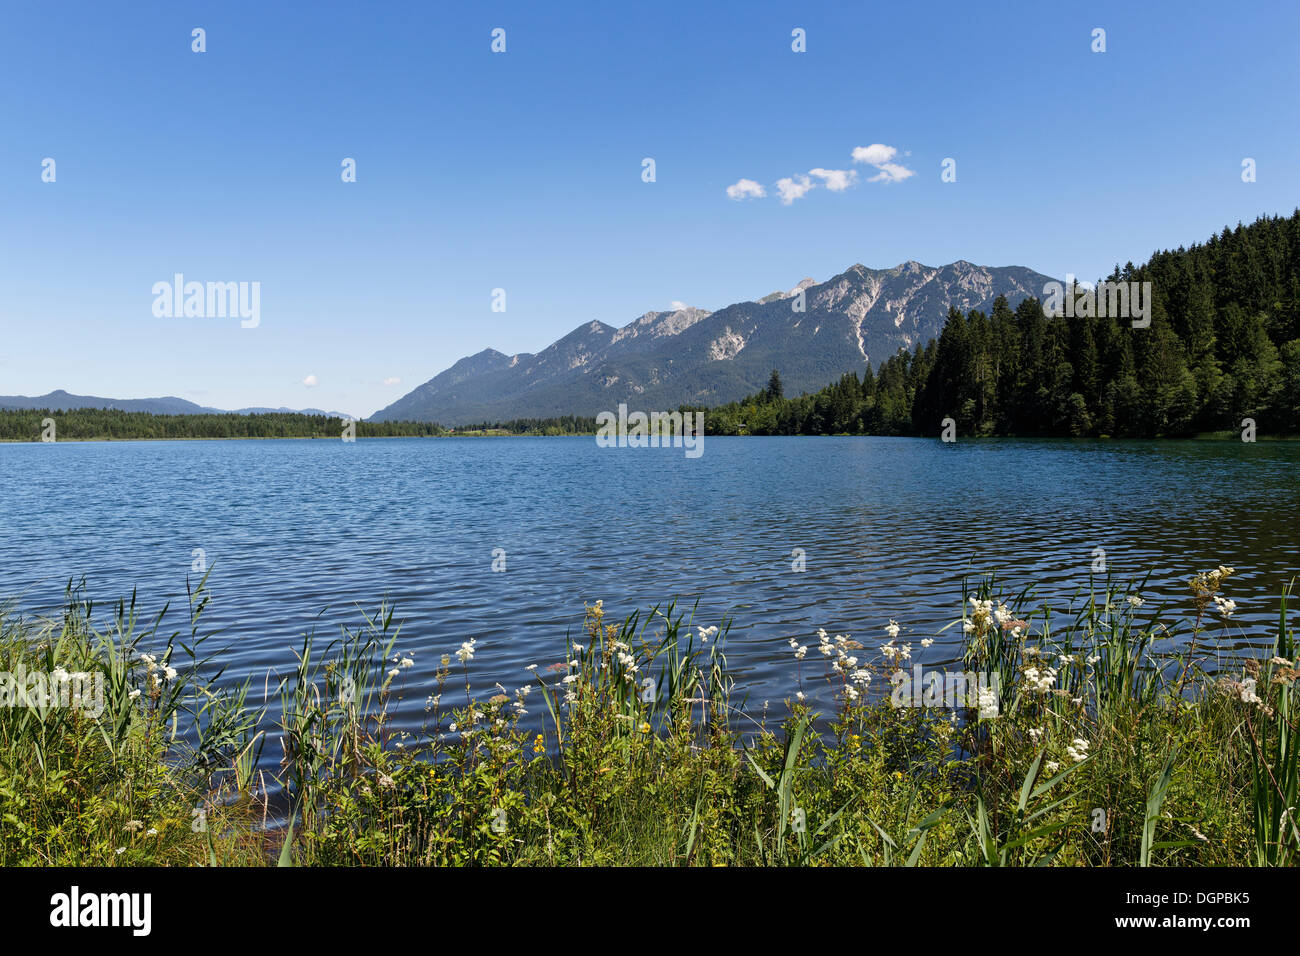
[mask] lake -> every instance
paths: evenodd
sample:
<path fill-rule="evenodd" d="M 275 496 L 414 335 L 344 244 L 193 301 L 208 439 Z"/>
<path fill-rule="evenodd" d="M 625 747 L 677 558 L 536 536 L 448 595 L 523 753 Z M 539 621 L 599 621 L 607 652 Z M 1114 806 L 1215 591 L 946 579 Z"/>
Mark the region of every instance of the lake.
<path fill-rule="evenodd" d="M 0 445 L 0 593 L 31 613 L 56 608 L 68 578 L 84 575 L 101 611 L 135 587 L 147 613 L 173 601 L 172 627 L 184 629 L 185 583 L 198 548 L 214 566 L 206 626 L 224 628 L 229 680 L 253 677 L 258 698 L 268 669 L 286 673 L 305 630 L 331 637 L 388 597 L 405 623 L 398 647 L 413 658 L 398 727 L 417 728 L 438 658 L 475 637 L 474 685 L 486 694 L 495 680 L 512 688 L 528 681 L 525 665 L 562 661 L 565 629 L 579 630 L 585 603 L 603 599 L 608 620 L 675 598 L 711 625 L 732 617 L 729 660 L 751 707 L 794 691 L 790 636 L 806 643 L 820 626 L 875 646 L 891 617 L 902 625 L 904 641 L 936 636 L 936 644 L 913 658 L 936 667 L 956 659 L 960 628 L 937 631 L 959 615 L 963 577 L 995 571 L 1014 589 L 1030 584 L 1062 604 L 1087 584 L 1098 547 L 1121 579 L 1153 573 L 1144 594 L 1150 608 L 1167 597 L 1186 620 L 1188 576 L 1223 563 L 1237 568 L 1224 591 L 1239 607 L 1229 630 L 1215 629 L 1232 649 L 1266 648 L 1273 638 L 1279 589 L 1299 570 L 1300 443 L 985 440 L 959 442 L 894 438 L 706 438 L 703 456 L 689 460 L 680 449 L 601 449 L 588 437 L 58 443 Z M 504 549 L 505 571 L 493 572 L 494 549 Z M 801 548 L 805 571 L 791 570 Z"/>

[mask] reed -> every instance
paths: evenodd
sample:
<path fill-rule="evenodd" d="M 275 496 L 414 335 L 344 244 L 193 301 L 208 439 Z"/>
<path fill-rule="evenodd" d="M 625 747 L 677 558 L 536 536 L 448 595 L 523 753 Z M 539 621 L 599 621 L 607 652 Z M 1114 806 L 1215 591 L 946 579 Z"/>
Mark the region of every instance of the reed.
<path fill-rule="evenodd" d="M 705 625 L 696 609 L 667 604 L 609 622 L 601 601 L 585 609 L 581 625 L 511 686 L 476 687 L 475 663 L 492 650 L 474 638 L 444 650 L 427 685 L 410 680 L 416 655 L 389 605 L 324 641 L 312 632 L 297 646 L 294 667 L 265 694 L 280 703 L 274 715 L 251 703 L 250 685 L 227 687 L 214 634 L 203 630 L 207 577 L 193 588 L 182 627 L 169 631 L 168 609 L 146 618 L 132 601 L 117 604 L 100 624 L 82 589 L 70 588 L 62 619 L 42 622 L 0 614 L 0 670 L 102 674 L 104 707 L 95 715 L 24 690 L 0 714 L 0 862 L 45 864 L 320 865 L 1294 865 L 1299 851 L 1295 679 L 1300 676 L 1285 592 L 1270 657 L 1208 662 L 1221 637 L 1238 641 L 1223 568 L 1194 577 L 1187 608 L 1153 607 L 1139 596 L 1145 582 L 1096 582 L 1065 610 L 1038 605 L 1030 588 L 1010 593 L 990 578 L 961 595 L 962 668 L 999 678 L 979 701 L 891 700 L 892 675 L 920 656 L 893 621 L 873 641 L 826 633 L 791 638 L 790 691 L 784 700 L 754 704 L 739 696 L 728 662 L 729 620 Z M 398 731 L 394 717 L 414 694 L 425 704 L 422 727 Z M 279 766 L 268 768 L 267 740 L 280 742 Z"/>

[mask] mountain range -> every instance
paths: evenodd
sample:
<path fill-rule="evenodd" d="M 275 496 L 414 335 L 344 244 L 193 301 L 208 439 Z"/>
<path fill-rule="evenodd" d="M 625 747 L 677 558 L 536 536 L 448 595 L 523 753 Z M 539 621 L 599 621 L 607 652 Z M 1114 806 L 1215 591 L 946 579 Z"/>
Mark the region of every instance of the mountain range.
<path fill-rule="evenodd" d="M 982 267 L 963 260 L 935 268 L 911 260 L 891 269 L 877 270 L 858 264 L 822 283 L 807 278 L 793 288 L 711 312 L 693 307 L 648 312 L 619 329 L 596 320 L 582 325 L 540 352 L 508 355 L 490 348 L 462 359 L 371 417 L 372 421 L 397 420 L 431 421 L 450 426 L 571 415 L 594 415 L 624 402 L 639 410 L 669 410 L 681 404 L 715 405 L 747 397 L 765 386 L 773 369 L 779 370 L 787 394 L 816 390 L 850 371 L 861 372 L 898 352 L 939 336 L 951 308 L 988 310 L 1000 295 L 1013 307 L 1027 297 L 1041 297 L 1049 277 L 1024 267 Z"/>
<path fill-rule="evenodd" d="M 713 311 L 690 307 L 648 312 L 619 328 L 597 321 L 588 321 L 538 353 L 505 354 L 490 348 L 464 358 L 372 416 L 370 421 L 424 421 L 450 426 L 572 415 L 592 416 L 626 401 L 635 410 L 669 410 L 683 404 L 716 405 L 743 398 L 764 388 L 773 369 L 778 370 L 788 394 L 816 391 L 845 373 L 874 367 L 898 352 L 939 336 L 951 308 L 988 310 L 1000 295 L 1013 307 L 1029 296 L 1041 297 L 1050 277 L 1021 266 L 985 267 L 961 260 L 938 268 L 910 261 L 888 270 L 869 269 L 859 263 L 822 283 L 806 278 L 792 288 Z M 115 409 L 163 414 L 214 414 L 297 413 L 345 418 L 345 413 L 308 409 L 251 407 L 231 411 L 205 407 L 177 397 L 121 399 L 76 395 L 59 389 L 42 396 L 0 396 L 0 409 Z"/>
<path fill-rule="evenodd" d="M 300 409 L 257 407 L 228 410 L 205 407 L 177 397 L 130 399 L 116 399 L 91 396 L 74 395 L 60 389 L 41 396 L 0 396 L 0 409 L 30 410 L 35 409 L 67 410 L 80 408 L 115 409 L 123 411 L 178 415 L 189 414 L 246 414 L 291 413 L 346 418 L 346 414 L 315 409 Z"/>

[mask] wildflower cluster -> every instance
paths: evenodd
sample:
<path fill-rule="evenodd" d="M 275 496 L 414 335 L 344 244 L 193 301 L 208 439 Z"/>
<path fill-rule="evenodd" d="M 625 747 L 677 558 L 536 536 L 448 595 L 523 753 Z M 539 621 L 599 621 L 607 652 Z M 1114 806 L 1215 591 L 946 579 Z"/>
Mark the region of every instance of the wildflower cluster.
<path fill-rule="evenodd" d="M 1046 694 L 1051 692 L 1057 682 L 1058 670 L 1041 659 L 1041 650 L 1032 647 L 1025 650 L 1024 657 L 1023 675 L 1028 690 L 1037 694 Z"/>
<path fill-rule="evenodd" d="M 1234 573 L 1235 568 L 1219 565 L 1216 569 L 1199 573 L 1189 580 L 1189 585 L 1197 609 L 1198 621 L 1212 601 L 1224 619 L 1230 617 L 1236 606 L 1234 602 L 1222 598 L 1219 594 L 1224 579 Z"/>
<path fill-rule="evenodd" d="M 841 679 L 845 704 L 852 704 L 858 702 L 866 691 L 872 676 L 868 667 L 862 665 L 858 657 L 850 652 L 863 649 L 863 645 L 847 635 L 836 635 L 832 638 L 824 628 L 819 628 L 817 632 L 819 650 L 823 657 L 829 659 L 831 672 L 838 675 Z"/>

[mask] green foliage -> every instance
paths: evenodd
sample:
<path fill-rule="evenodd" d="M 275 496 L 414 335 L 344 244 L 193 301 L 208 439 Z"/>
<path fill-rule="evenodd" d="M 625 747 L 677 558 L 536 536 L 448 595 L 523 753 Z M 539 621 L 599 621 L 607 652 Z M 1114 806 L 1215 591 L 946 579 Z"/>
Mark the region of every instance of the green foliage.
<path fill-rule="evenodd" d="M 248 786 L 240 787 L 232 768 L 257 747 L 252 730 L 260 715 L 242 706 L 247 687 L 222 695 L 213 691 L 210 682 L 221 675 L 202 647 L 211 636 L 198 633 L 198 623 L 208 597 L 204 581 L 191 594 L 189 636 L 161 629 L 165 612 L 143 622 L 133 602 L 119 602 L 103 630 L 92 624 L 92 604 L 71 586 L 62 620 L 32 624 L 7 613 L 0 614 L 0 670 L 9 678 L 0 712 L 0 865 L 112 865 L 203 864 L 217 848 L 228 861 L 260 862 Z M 46 683 L 27 683 L 26 675 L 45 675 Z M 182 719 L 191 732 L 177 735 Z"/>
<path fill-rule="evenodd" d="M 243 689 L 217 690 L 218 669 L 199 625 L 207 595 L 205 580 L 192 591 L 188 627 L 168 634 L 162 613 L 146 622 L 125 602 L 98 628 L 88 602 L 74 591 L 59 623 L 0 618 L 0 668 L 71 669 L 105 674 L 105 707 L 98 715 L 26 698 L 0 710 L 0 863 L 351 865 L 1289 865 L 1300 851 L 1296 806 L 1295 649 L 1284 605 L 1272 659 L 1237 661 L 1208 674 L 1199 667 L 1207 646 L 1241 647 L 1230 621 L 1210 622 L 1231 568 L 1192 578 L 1189 623 L 1169 621 L 1138 598 L 1139 585 L 1097 584 L 1068 614 L 1032 606 L 1029 590 L 1006 596 L 991 579 L 962 596 L 963 669 L 997 674 L 997 716 L 977 712 L 972 702 L 900 701 L 865 690 L 911 660 L 912 648 L 893 637 L 875 647 L 821 630 L 814 646 L 792 642 L 792 694 L 771 713 L 737 704 L 727 662 L 728 622 L 708 629 L 672 605 L 607 624 L 602 603 L 586 608 L 579 637 L 557 642 L 556 664 L 540 664 L 519 688 L 474 688 L 475 640 L 441 657 L 430 686 L 406 687 L 412 664 L 390 607 L 325 643 L 307 635 L 281 685 L 281 713 L 270 733 L 284 741 L 280 773 L 259 795 L 251 781 L 264 712 L 247 707 Z M 390 715 L 410 692 L 425 704 L 425 723 L 417 731 L 396 731 Z M 824 679 L 830 712 L 813 710 L 801 691 Z"/>

